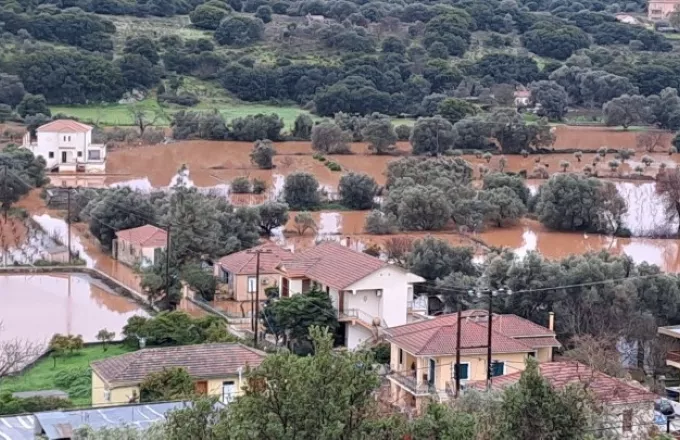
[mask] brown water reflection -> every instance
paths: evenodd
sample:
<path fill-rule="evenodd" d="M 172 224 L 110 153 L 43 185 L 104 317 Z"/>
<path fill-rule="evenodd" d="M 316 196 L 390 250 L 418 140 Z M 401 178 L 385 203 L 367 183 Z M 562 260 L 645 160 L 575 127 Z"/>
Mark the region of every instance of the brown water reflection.
<path fill-rule="evenodd" d="M 658 265 L 666 272 L 680 272 L 680 240 L 670 239 L 621 238 L 593 234 L 558 232 L 546 229 L 538 222 L 526 219 L 517 226 L 506 228 L 491 228 L 483 232 L 467 237 L 451 231 L 441 231 L 429 234 L 414 232 L 399 235 L 416 239 L 430 235 L 443 239 L 455 246 L 473 246 L 481 258 L 487 249 L 479 243 L 480 240 L 490 246 L 510 248 L 522 257 L 529 251 L 537 251 L 549 259 L 560 259 L 568 256 L 605 250 L 617 255 L 626 254 L 638 263 L 645 262 Z M 297 249 L 307 248 L 322 240 L 337 240 L 346 243 L 348 238 L 352 247 L 361 250 L 371 245 L 383 246 L 386 240 L 395 235 L 379 236 L 363 233 L 363 226 L 367 212 L 351 211 L 347 212 L 322 212 L 313 214 L 319 229 L 314 233 L 309 232 L 302 236 L 296 234 L 292 220 L 286 225 L 285 232 L 276 232 L 272 238 L 282 245 Z"/>
<path fill-rule="evenodd" d="M 12 275 L 0 276 L 0 319 L 3 323 L 2 339 L 21 338 L 39 342 L 48 341 L 55 333 L 83 335 L 85 342 L 94 342 L 96 333 L 103 328 L 116 332 L 116 337 L 120 337 L 122 328 L 130 317 L 137 315 L 146 316 L 146 312 L 136 303 L 109 290 L 100 283 L 84 275 L 64 274 L 52 275 Z"/>

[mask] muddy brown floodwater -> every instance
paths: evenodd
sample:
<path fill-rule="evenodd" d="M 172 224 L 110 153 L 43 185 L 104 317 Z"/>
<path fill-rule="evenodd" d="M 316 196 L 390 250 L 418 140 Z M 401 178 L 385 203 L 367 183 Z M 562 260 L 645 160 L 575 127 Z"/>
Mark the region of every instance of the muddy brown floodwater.
<path fill-rule="evenodd" d="M 276 144 L 275 168 L 271 170 L 257 170 L 250 162 L 251 142 L 183 141 L 166 145 L 117 149 L 109 153 L 106 176 L 55 176 L 52 183 L 99 187 L 115 185 L 125 185 L 147 191 L 156 188 L 165 188 L 176 182 L 178 169 L 185 163 L 188 167 L 187 181 L 197 187 L 215 189 L 227 195 L 230 182 L 238 176 L 263 179 L 270 188 L 265 195 L 231 195 L 231 200 L 238 204 L 255 204 L 281 195 L 285 176 L 296 171 L 306 171 L 315 175 L 323 187 L 334 193 L 343 173 L 352 171 L 370 174 L 381 185 L 385 183 L 385 172 L 388 162 L 398 158 L 393 156 L 377 156 L 368 154 L 366 143 L 352 143 L 352 155 L 334 155 L 326 157 L 342 166 L 342 172 L 331 172 L 322 161 L 314 160 L 310 142 L 282 142 Z M 517 172 L 525 169 L 529 174 L 537 166 L 545 168 L 550 174 L 562 172 L 560 162 L 569 161 L 568 171 L 582 171 L 585 166 L 593 168 L 599 176 L 613 180 L 630 207 L 625 221 L 634 232 L 642 234 L 663 227 L 675 228 L 674 224 L 667 225 L 651 182 L 626 181 L 621 178 L 635 173 L 638 165 L 643 166 L 642 175 L 654 177 L 662 163 L 669 167 L 677 167 L 678 155 L 667 155 L 673 134 L 663 132 L 653 153 L 637 150 L 636 155 L 612 173 L 607 162 L 615 158 L 610 153 L 596 163 L 596 153 L 583 154 L 580 161 L 572 154 L 562 153 L 524 157 L 518 155 L 506 156 L 505 170 Z M 596 235 L 563 233 L 546 230 L 539 223 L 527 220 L 513 228 L 491 229 L 474 236 L 490 245 L 510 247 L 520 255 L 535 249 L 550 258 L 559 258 L 589 251 L 608 250 L 614 253 L 630 255 L 635 261 L 646 261 L 660 265 L 665 271 L 680 272 L 679 240 L 621 239 Z M 322 239 L 349 239 L 358 248 L 381 243 L 390 237 L 365 235 L 363 228 L 366 212 L 318 212 L 314 214 L 318 230 L 301 237 L 294 232 L 293 213 L 287 226 L 274 232 L 272 239 L 287 246 L 305 248 Z M 638 132 L 602 127 L 557 126 L 554 130 L 556 137 L 555 150 L 570 149 L 594 150 L 601 147 L 637 149 Z M 87 262 L 132 286 L 138 286 L 138 280 L 133 271 L 99 252 L 83 228 L 78 232 L 84 252 L 92 259 Z M 488 162 L 467 154 L 464 158 L 473 164 L 476 178 L 480 178 L 479 165 L 494 170 L 500 170 L 500 156 L 495 156 Z M 456 245 L 473 244 L 482 250 L 475 242 L 450 231 L 432 234 Z M 649 166 L 644 166 L 640 159 L 647 153 L 655 161 Z M 408 153 L 411 146 L 403 142 L 397 146 L 401 154 Z M 527 182 L 534 193 L 543 180 L 531 180 Z M 421 238 L 425 233 L 410 233 L 405 235 Z"/>
<path fill-rule="evenodd" d="M 0 275 L 0 322 L 4 323 L 0 338 L 10 340 L 15 338 L 28 339 L 37 343 L 47 343 L 54 333 L 82 335 L 85 342 L 96 342 L 96 333 L 103 328 L 116 332 L 116 339 L 120 339 L 122 328 L 130 317 L 137 315 L 146 316 L 146 312 L 135 302 L 113 292 L 100 282 L 87 276 L 71 274 L 52 274 L 48 275 Z"/>

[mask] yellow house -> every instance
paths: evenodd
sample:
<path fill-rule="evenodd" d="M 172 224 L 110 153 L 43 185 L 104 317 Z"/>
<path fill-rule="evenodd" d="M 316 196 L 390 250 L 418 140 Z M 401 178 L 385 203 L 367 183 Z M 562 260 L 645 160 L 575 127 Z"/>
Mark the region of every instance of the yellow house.
<path fill-rule="evenodd" d="M 225 285 L 229 296 L 236 301 L 250 302 L 255 297 L 255 293 L 259 290 L 260 301 L 268 299 L 265 294 L 266 288 L 278 286 L 280 275 L 276 269 L 279 264 L 293 256 L 291 252 L 273 243 L 266 243 L 256 247 L 228 255 L 220 258 L 214 268 L 214 276 Z M 257 278 L 257 254 L 260 250 L 259 273 L 259 286 Z"/>
<path fill-rule="evenodd" d="M 391 383 L 391 401 L 400 406 L 419 410 L 428 399 L 447 400 L 452 397 L 454 391 L 457 342 L 457 314 L 452 314 L 388 329 L 388 341 L 391 345 L 391 372 L 388 376 Z M 540 362 L 551 361 L 553 348 L 560 346 L 553 331 L 514 315 L 500 315 L 492 314 L 492 376 L 499 376 L 524 370 L 527 357 L 534 357 Z M 486 379 L 487 369 L 488 312 L 480 310 L 470 310 L 461 314 L 460 381 L 463 388 L 467 382 Z"/>
<path fill-rule="evenodd" d="M 223 403 L 228 403 L 243 392 L 244 380 L 243 373 L 247 367 L 258 367 L 266 354 L 241 344 L 227 343 L 215 343 L 144 349 L 91 363 L 92 373 L 92 406 L 118 405 L 139 402 L 140 384 L 148 374 L 158 372 L 168 368 L 184 367 L 194 380 L 196 393 L 218 396 Z"/>

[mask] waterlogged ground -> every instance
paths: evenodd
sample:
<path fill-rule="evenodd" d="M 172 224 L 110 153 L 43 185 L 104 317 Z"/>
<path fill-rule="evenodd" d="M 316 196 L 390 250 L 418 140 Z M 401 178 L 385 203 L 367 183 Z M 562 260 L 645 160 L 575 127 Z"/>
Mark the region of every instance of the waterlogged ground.
<path fill-rule="evenodd" d="M 279 198 L 286 175 L 298 171 L 306 171 L 314 174 L 325 189 L 333 194 L 343 173 L 352 171 L 370 174 L 382 186 L 385 182 L 385 172 L 388 162 L 397 158 L 390 156 L 377 156 L 369 154 L 366 143 L 352 143 L 352 155 L 334 155 L 327 158 L 342 166 L 342 172 L 331 172 L 322 161 L 314 160 L 310 142 L 285 142 L 276 144 L 275 169 L 260 170 L 252 166 L 249 155 L 253 144 L 249 142 L 184 141 L 166 145 L 118 149 L 109 153 L 106 176 L 52 176 L 53 183 L 96 187 L 127 186 L 144 191 L 167 188 L 178 181 L 178 168 L 185 164 L 189 169 L 182 177 L 187 184 L 229 196 L 234 203 L 246 205 Z M 601 177 L 611 179 L 628 203 L 629 208 L 625 218 L 627 226 L 637 235 L 677 230 L 677 225 L 666 221 L 660 201 L 654 191 L 654 183 L 648 180 L 625 181 L 622 177 L 639 173 L 634 169 L 639 165 L 643 167 L 642 174 L 651 179 L 658 171 L 660 164 L 670 167 L 676 167 L 680 156 L 667 153 L 673 135 L 663 134 L 653 152 L 638 151 L 614 172 L 607 163 L 615 157 L 608 155 L 598 161 L 593 153 L 583 154 L 579 161 L 572 153 L 566 153 L 524 157 L 518 155 L 505 157 L 504 170 L 530 173 L 538 166 L 552 174 L 562 172 L 561 162 L 569 161 L 569 171 L 579 171 L 588 165 Z M 510 247 L 521 254 L 534 249 L 552 259 L 590 251 L 606 250 L 629 255 L 638 262 L 645 261 L 659 265 L 669 271 L 680 271 L 680 241 L 635 238 L 624 239 L 588 234 L 561 233 L 547 230 L 535 221 L 526 220 L 513 228 L 489 229 L 473 237 L 489 245 Z M 298 249 L 311 246 L 319 240 L 330 239 L 348 241 L 359 250 L 371 244 L 380 244 L 390 237 L 366 235 L 363 230 L 366 212 L 315 212 L 314 216 L 318 229 L 299 236 L 295 230 L 292 213 L 288 225 L 273 232 L 272 239 L 283 245 Z M 554 129 L 556 137 L 555 150 L 572 149 L 594 150 L 600 147 L 636 149 L 639 132 L 599 127 L 575 127 L 559 126 Z M 138 285 L 138 279 L 132 271 L 99 252 L 91 240 L 85 239 L 83 247 L 90 258 L 87 262 L 133 285 Z M 264 195 L 229 194 L 230 181 L 241 176 L 264 180 L 269 186 Z M 494 170 L 501 170 L 501 156 L 493 156 L 490 161 L 467 154 L 465 159 L 474 165 L 476 179 L 480 177 L 479 166 Z M 450 231 L 433 234 L 457 245 L 474 245 L 483 253 L 483 246 Z M 527 183 L 534 194 L 544 180 L 531 179 Z M 408 143 L 398 143 L 399 154 L 408 154 L 410 147 Z M 649 167 L 640 163 L 643 155 L 650 155 L 654 161 Z M 77 233 L 82 237 L 87 235 L 84 228 Z M 406 234 L 417 238 L 426 234 Z"/>
<path fill-rule="evenodd" d="M 0 322 L 4 323 L 0 336 L 3 340 L 20 339 L 27 339 L 40 344 L 46 344 L 55 333 L 82 335 L 85 342 L 96 342 L 96 333 L 103 328 L 116 332 L 116 339 L 120 339 L 122 329 L 130 317 L 137 315 L 146 316 L 146 312 L 134 301 L 116 294 L 100 282 L 87 276 L 79 274 L 52 274 L 48 275 L 0 275 Z"/>

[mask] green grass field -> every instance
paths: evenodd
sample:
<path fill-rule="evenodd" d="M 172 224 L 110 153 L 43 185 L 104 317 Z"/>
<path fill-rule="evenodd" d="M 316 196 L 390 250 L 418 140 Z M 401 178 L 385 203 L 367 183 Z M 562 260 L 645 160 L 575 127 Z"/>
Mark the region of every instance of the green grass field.
<path fill-rule="evenodd" d="M 126 353 L 132 350 L 121 344 L 109 345 L 107 351 L 104 352 L 101 345 L 94 345 L 84 348 L 77 354 L 67 357 L 57 359 L 56 368 L 54 368 L 54 358 L 48 357 L 40 360 L 31 368 L 20 376 L 2 379 L 0 379 L 0 391 L 12 391 L 10 392 L 48 390 L 60 389 L 55 382 L 56 377 L 58 373 L 65 371 L 88 367 L 90 362 Z M 91 404 L 91 396 L 86 397 L 80 397 L 71 399 L 75 406 L 86 406 Z M 69 392 L 68 388 L 61 391 Z"/>

